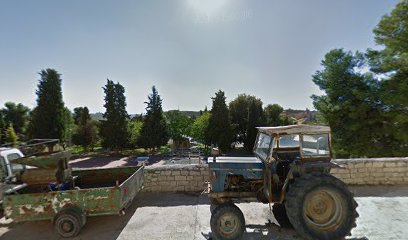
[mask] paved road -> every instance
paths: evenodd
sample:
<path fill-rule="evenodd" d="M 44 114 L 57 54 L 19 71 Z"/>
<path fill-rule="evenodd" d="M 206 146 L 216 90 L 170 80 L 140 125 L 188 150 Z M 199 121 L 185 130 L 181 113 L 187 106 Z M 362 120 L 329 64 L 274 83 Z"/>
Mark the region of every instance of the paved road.
<path fill-rule="evenodd" d="M 143 193 L 138 196 L 125 216 L 96 217 L 90 218 L 79 236 L 73 239 L 79 240 L 86 239 L 94 239 L 101 240 L 110 239 L 129 240 L 138 239 L 159 240 L 172 239 L 203 240 L 212 238 L 209 225 L 210 213 L 210 207 L 207 197 L 203 195 L 166 193 L 167 194 L 153 193 Z M 349 239 L 361 240 L 366 239 L 374 240 L 379 239 L 408 239 L 408 186 L 399 187 L 365 187 L 351 188 L 356 194 L 356 199 L 359 205 L 358 210 L 360 216 L 357 221 L 357 227 L 352 231 L 352 235 Z M 301 239 L 291 227 L 281 227 L 269 209 L 268 205 L 256 203 L 244 203 L 239 205 L 246 218 L 247 230 L 244 239 L 293 240 Z M 57 235 L 53 233 L 51 223 L 46 221 L 20 224 L 10 224 L 1 218 L 0 223 L 0 240 L 51 239 L 59 239 Z"/>

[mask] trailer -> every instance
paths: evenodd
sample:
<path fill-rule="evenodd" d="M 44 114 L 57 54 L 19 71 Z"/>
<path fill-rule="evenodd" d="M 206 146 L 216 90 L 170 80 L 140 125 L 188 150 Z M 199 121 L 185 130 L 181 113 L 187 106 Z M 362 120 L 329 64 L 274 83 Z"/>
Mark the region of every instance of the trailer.
<path fill-rule="evenodd" d="M 52 220 L 56 232 L 63 237 L 73 237 L 77 235 L 85 224 L 87 217 L 109 215 L 123 215 L 126 209 L 143 186 L 144 166 L 123 167 L 104 169 L 71 169 L 68 164 L 69 152 L 60 152 L 43 156 L 29 157 L 16 159 L 11 163 L 26 166 L 20 174 L 7 179 L 14 179 L 12 187 L 7 188 L 3 198 L 3 208 L 5 217 L 17 222 L 48 220 Z"/>

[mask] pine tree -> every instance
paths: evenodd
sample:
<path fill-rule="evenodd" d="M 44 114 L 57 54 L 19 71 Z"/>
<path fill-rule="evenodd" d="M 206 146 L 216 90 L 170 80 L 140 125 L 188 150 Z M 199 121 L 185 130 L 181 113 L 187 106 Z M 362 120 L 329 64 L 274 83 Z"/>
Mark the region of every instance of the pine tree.
<path fill-rule="evenodd" d="M 389 15 L 383 17 L 374 30 L 375 40 L 378 45 L 382 46 L 381 50 L 369 50 L 368 55 L 370 59 L 371 70 L 384 77 L 381 82 L 380 94 L 386 119 L 384 121 L 385 129 L 387 137 L 387 142 L 381 141 L 385 144 L 389 146 L 390 150 L 389 156 L 406 156 L 408 152 L 408 63 L 408 0 L 402 0 L 396 6 Z"/>
<path fill-rule="evenodd" d="M 103 116 L 106 120 L 101 121 L 101 130 L 100 132 L 102 140 L 102 145 L 106 148 L 117 150 L 126 147 L 128 144 L 129 133 L 128 132 L 128 122 L 129 116 L 126 110 L 126 99 L 124 94 L 125 90 L 123 86 L 108 79 L 106 84 L 104 88 L 105 96 L 105 102 L 104 106 L 106 110 Z"/>
<path fill-rule="evenodd" d="M 226 99 L 225 95 L 223 91 L 219 90 L 212 99 L 213 100 L 210 119 L 209 120 L 208 136 L 211 141 L 211 143 L 216 145 L 224 152 L 230 149 L 232 141 L 232 134 L 229 114 L 229 110 L 226 104 Z"/>
<path fill-rule="evenodd" d="M 32 112 L 32 117 L 29 126 L 29 135 L 33 138 L 55 138 L 64 141 L 67 127 L 66 124 L 66 110 L 63 102 L 61 85 L 62 81 L 61 76 L 55 69 L 47 69 L 45 70 L 41 70 L 40 74 L 40 78 L 37 91 L 36 90 L 37 98 L 37 107 Z"/>
<path fill-rule="evenodd" d="M 377 157 L 389 154 L 387 141 L 390 140 L 384 133 L 384 116 L 378 93 L 379 83 L 368 74 L 363 74 L 358 71 L 359 67 L 364 65 L 367 61 L 361 53 L 352 54 L 341 49 L 336 49 L 327 53 L 322 63 L 323 69 L 316 72 L 313 76 L 313 82 L 319 86 L 326 94 L 321 96 L 312 96 L 316 108 L 322 114 L 329 124 L 332 130 L 333 141 L 334 149 L 338 157 L 360 156 Z"/>
<path fill-rule="evenodd" d="M 145 117 L 143 125 L 140 134 L 139 146 L 147 148 L 156 148 L 164 145 L 168 142 L 169 134 L 166 122 L 163 114 L 162 105 L 162 100 L 154 85 L 152 88 L 152 93 L 148 97 L 148 102 L 145 102 L 147 105 L 146 109 L 147 113 Z"/>
<path fill-rule="evenodd" d="M 5 106 L 4 109 L 0 110 L 3 114 L 6 125 L 12 124 L 16 134 L 21 136 L 25 134 L 26 128 L 28 121 L 30 109 L 22 104 L 21 103 L 17 104 L 13 102 L 6 102 L 4 106 Z"/>

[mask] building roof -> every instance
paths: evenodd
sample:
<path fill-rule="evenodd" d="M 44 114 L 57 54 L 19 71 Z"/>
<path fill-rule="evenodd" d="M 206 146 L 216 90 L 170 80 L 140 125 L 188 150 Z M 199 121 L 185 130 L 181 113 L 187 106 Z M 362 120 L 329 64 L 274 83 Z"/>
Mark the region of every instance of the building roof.
<path fill-rule="evenodd" d="M 307 134 L 320 133 L 326 133 L 331 132 L 330 127 L 326 126 L 312 125 L 298 124 L 300 125 L 277 126 L 279 127 L 258 127 L 258 130 L 265 133 L 270 134 L 277 134 L 281 135 L 292 134 L 298 134 L 303 133 Z"/>

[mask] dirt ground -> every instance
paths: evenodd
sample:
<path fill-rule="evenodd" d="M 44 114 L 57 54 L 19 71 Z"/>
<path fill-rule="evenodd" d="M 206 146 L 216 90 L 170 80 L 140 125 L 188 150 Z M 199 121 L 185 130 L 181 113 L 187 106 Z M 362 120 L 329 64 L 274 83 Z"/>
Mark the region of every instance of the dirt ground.
<path fill-rule="evenodd" d="M 101 157 L 86 157 L 73 160 L 69 161 L 70 166 L 74 168 L 108 168 L 124 166 L 129 166 L 136 165 L 139 163 L 136 161 L 128 157 L 103 157 L 99 156 Z"/>
<path fill-rule="evenodd" d="M 93 157 L 82 157 L 74 159 L 69 161 L 70 166 L 74 168 L 109 168 L 125 166 L 135 166 L 143 163 L 138 161 L 137 157 L 131 157 L 99 156 L 95 156 Z M 146 165 L 159 164 L 163 164 L 164 160 L 169 158 L 159 155 L 154 156 L 149 156 L 147 161 L 143 161 Z"/>
<path fill-rule="evenodd" d="M 140 193 L 124 216 L 112 216 L 88 218 L 87 222 L 80 234 L 75 240 L 95 239 L 99 240 L 118 239 L 122 240 L 139 239 L 155 240 L 174 239 L 200 240 L 211 239 L 211 232 L 209 224 L 210 216 L 210 204 L 206 195 L 173 193 Z M 358 210 L 360 216 L 357 221 L 357 227 L 352 231 L 352 235 L 349 239 L 359 240 L 368 239 L 372 240 L 381 239 L 408 239 L 408 186 L 392 186 L 388 187 L 350 187 L 356 195 L 356 199 L 359 205 Z M 243 203 L 238 205 L 244 213 L 247 227 L 244 239 L 295 240 L 301 239 L 291 227 L 281 226 L 269 209 L 268 205 L 257 203 Z M 13 224 L 3 218 L 0 221 L 0 240 L 16 240 L 41 239 L 45 240 L 60 239 L 53 231 L 51 222 L 47 221 Z"/>

